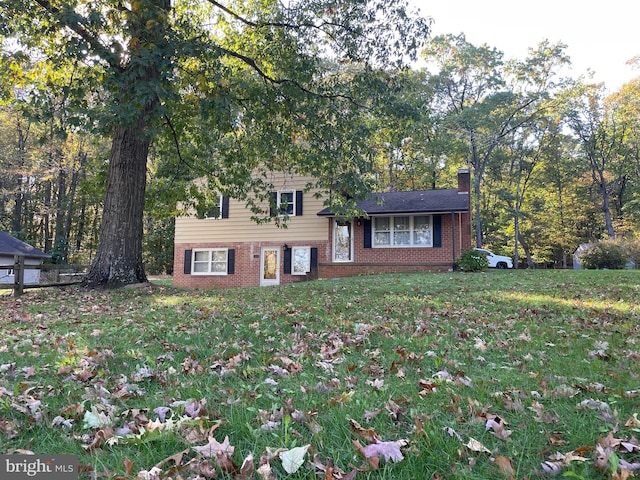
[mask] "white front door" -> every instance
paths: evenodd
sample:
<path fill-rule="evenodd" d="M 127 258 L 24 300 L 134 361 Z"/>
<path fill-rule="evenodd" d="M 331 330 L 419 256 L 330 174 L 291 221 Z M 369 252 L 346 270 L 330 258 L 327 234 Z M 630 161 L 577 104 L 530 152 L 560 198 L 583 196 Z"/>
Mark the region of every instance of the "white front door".
<path fill-rule="evenodd" d="M 280 247 L 263 247 L 261 250 L 260 275 L 260 286 L 278 285 L 280 278 Z"/>

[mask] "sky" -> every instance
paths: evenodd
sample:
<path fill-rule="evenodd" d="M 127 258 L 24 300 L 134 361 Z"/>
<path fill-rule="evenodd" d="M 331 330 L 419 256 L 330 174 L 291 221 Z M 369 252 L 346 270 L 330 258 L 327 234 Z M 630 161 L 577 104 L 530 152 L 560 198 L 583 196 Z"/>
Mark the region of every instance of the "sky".
<path fill-rule="evenodd" d="M 467 41 L 477 46 L 485 43 L 504 52 L 504 59 L 516 58 L 522 60 L 527 57 L 528 48 L 535 48 L 541 40 L 547 39 L 552 43 L 562 42 L 567 45 L 566 53 L 571 57 L 572 68 L 564 74 L 576 78 L 587 73 L 590 68 L 594 73 L 593 81 L 604 82 L 607 90 L 613 92 L 630 80 L 640 76 L 640 69 L 624 64 L 627 60 L 640 55 L 640 0 L 538 0 L 531 2 L 512 0 L 410 0 L 411 4 L 418 7 L 423 15 L 433 18 L 432 35 L 464 33 Z"/>

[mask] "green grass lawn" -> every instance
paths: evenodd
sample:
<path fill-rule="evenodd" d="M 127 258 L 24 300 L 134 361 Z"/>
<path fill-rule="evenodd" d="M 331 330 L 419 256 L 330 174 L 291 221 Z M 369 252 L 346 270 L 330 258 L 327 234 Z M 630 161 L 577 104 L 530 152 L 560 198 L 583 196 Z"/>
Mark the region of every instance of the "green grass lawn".
<path fill-rule="evenodd" d="M 624 478 L 640 466 L 640 419 L 640 271 L 526 271 L 384 275 L 252 289 L 195 291 L 175 290 L 164 282 L 145 289 L 90 291 L 77 288 L 27 290 L 23 297 L 0 296 L 0 453 L 76 454 L 79 458 L 83 478 L 182 478 L 465 479 L 566 477 L 591 479 Z"/>

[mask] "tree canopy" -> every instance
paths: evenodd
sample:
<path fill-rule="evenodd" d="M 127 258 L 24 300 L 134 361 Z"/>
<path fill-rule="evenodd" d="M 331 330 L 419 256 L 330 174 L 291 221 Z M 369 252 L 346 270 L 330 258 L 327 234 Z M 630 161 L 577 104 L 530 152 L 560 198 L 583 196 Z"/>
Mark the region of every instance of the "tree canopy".
<path fill-rule="evenodd" d="M 429 21 L 410 11 L 405 0 L 302 1 L 252 0 L 188 0 L 160 1 L 0 0 L 0 145 L 0 165 L 7 174 L 0 179 L 0 226 L 52 253 L 55 261 L 91 261 L 90 285 L 121 285 L 145 280 L 145 272 L 171 269 L 173 226 L 178 203 L 204 203 L 215 191 L 245 201 L 257 221 L 271 221 L 267 209 L 272 171 L 294 171 L 315 178 L 313 186 L 332 193 L 326 197 L 335 211 L 353 215 L 354 200 L 371 190 L 401 190 L 452 187 L 459 167 L 472 168 L 475 243 L 535 264 L 565 265 L 578 244 L 603 238 L 640 235 L 639 98 L 637 79 L 612 94 L 602 85 L 592 85 L 588 80 L 562 78 L 558 72 L 570 62 L 563 45 L 543 41 L 521 59 L 508 59 L 491 45 L 473 45 L 461 34 L 429 38 Z M 192 179 L 207 176 L 210 191 L 194 190 Z M 425 64 L 412 63 L 420 50 Z"/>
<path fill-rule="evenodd" d="M 45 76 L 54 71 L 77 72 L 62 87 L 65 95 L 78 106 L 72 110 L 77 122 L 85 128 L 97 129 L 112 138 L 99 244 L 87 280 L 89 284 L 118 285 L 145 281 L 142 258 L 143 214 L 149 149 L 164 134 L 173 139 L 174 155 L 182 162 L 216 175 L 221 187 L 248 201 L 254 209 L 267 187 L 265 180 L 251 175 L 260 165 L 271 170 L 294 170 L 316 176 L 319 186 L 330 188 L 340 184 L 343 191 L 360 192 L 365 186 L 371 158 L 355 130 L 366 127 L 361 111 L 377 99 L 369 94 L 385 82 L 371 72 L 400 66 L 413 57 L 427 34 L 428 21 L 408 11 L 406 1 L 364 0 L 340 3 L 328 0 L 278 2 L 253 0 L 229 2 L 186 0 L 83 1 L 65 0 L 3 0 L 0 6 L 6 60 L 11 71 L 32 70 L 46 60 Z M 35 101 L 42 96 L 42 78 L 26 75 L 20 90 Z"/>

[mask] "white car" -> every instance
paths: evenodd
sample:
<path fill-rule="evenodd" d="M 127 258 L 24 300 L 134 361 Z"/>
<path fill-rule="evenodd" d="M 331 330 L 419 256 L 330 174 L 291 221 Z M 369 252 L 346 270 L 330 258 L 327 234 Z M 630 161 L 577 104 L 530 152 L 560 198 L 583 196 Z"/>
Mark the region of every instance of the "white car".
<path fill-rule="evenodd" d="M 505 269 L 509 268 L 509 269 L 513 268 L 513 262 L 511 258 L 506 256 L 497 255 L 490 251 L 485 249 L 476 248 L 477 251 L 485 255 L 488 261 L 490 269 L 491 268 Z"/>

